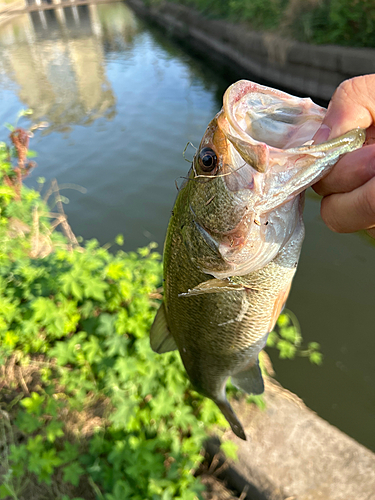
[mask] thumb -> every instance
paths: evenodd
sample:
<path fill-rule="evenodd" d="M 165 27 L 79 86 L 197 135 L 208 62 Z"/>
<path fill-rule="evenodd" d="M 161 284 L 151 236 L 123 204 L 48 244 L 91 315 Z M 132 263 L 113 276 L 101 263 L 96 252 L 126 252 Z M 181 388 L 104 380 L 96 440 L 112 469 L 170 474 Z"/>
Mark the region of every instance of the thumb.
<path fill-rule="evenodd" d="M 375 122 L 375 75 L 365 75 L 347 80 L 341 83 L 333 95 L 328 107 L 326 115 L 321 126 L 314 137 L 315 145 L 337 137 L 355 128 L 360 127 L 366 129 Z"/>

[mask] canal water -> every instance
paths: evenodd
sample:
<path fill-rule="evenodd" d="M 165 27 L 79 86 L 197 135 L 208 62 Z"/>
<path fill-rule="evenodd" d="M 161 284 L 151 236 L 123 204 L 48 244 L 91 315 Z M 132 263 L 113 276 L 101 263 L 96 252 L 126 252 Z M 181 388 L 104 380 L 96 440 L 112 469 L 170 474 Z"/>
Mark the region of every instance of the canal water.
<path fill-rule="evenodd" d="M 189 167 L 182 154 L 188 141 L 197 146 L 209 121 L 220 108 L 223 92 L 239 76 L 206 60 L 201 60 L 170 40 L 158 29 L 144 23 L 123 3 L 65 8 L 22 15 L 0 28 L 0 141 L 7 137 L 6 122 L 14 123 L 20 110 L 30 108 L 35 111 L 30 120 L 21 119 L 20 125 L 46 121 L 50 126 L 36 133 L 30 146 L 38 152 L 37 167 L 26 183 L 36 188 L 38 178 L 44 177 L 47 185 L 55 177 L 60 185 L 75 184 L 61 193 L 70 201 L 65 206 L 73 231 L 87 239 L 95 237 L 103 244 L 110 242 L 120 233 L 125 236 L 125 250 L 131 250 L 155 240 L 162 247 L 167 224 L 176 193 L 176 186 Z M 324 356 L 323 366 L 317 367 L 302 358 L 291 361 L 278 360 L 276 353 L 270 352 L 280 382 L 303 398 L 306 404 L 327 420 L 375 452 L 375 327 L 374 322 L 375 246 L 361 234 L 339 235 L 331 233 L 320 220 L 318 201 L 310 191 L 305 208 L 306 237 L 298 270 L 287 305 L 299 318 L 304 340 L 320 342 Z M 190 146 L 185 155 L 188 160 L 192 158 L 194 151 Z M 243 78 L 257 80 L 252 75 L 242 74 Z"/>

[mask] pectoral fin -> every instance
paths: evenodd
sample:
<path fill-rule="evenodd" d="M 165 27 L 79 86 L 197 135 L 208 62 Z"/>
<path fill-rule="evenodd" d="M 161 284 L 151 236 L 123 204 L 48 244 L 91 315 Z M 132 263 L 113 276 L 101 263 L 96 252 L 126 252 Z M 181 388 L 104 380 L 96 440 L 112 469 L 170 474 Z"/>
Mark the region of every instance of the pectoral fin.
<path fill-rule="evenodd" d="M 263 379 L 259 365 L 258 359 L 251 367 L 243 371 L 238 373 L 231 378 L 233 385 L 249 394 L 258 395 L 264 393 L 264 384 Z"/>
<path fill-rule="evenodd" d="M 290 291 L 291 287 L 291 281 L 284 290 L 281 290 L 278 296 L 275 301 L 274 305 L 271 319 L 268 330 L 270 332 L 274 329 L 276 322 L 284 307 Z"/>
<path fill-rule="evenodd" d="M 152 350 L 160 354 L 171 351 L 176 350 L 177 346 L 174 339 L 169 330 L 166 316 L 164 302 L 163 302 L 159 308 L 156 315 L 152 326 L 150 332 L 150 343 Z"/>
<path fill-rule="evenodd" d="M 215 278 L 201 283 L 194 288 L 187 291 L 189 292 L 181 293 L 180 292 L 179 297 L 183 297 L 203 294 L 212 293 L 219 293 L 231 291 L 240 291 L 245 289 L 242 285 L 232 282 L 228 279 L 217 279 Z"/>

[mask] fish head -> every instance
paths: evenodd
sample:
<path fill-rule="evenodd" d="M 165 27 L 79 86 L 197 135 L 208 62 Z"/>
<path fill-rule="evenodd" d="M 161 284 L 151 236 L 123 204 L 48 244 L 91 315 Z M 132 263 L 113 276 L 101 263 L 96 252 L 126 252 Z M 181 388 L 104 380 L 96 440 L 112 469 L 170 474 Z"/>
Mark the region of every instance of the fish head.
<path fill-rule="evenodd" d="M 222 109 L 209 124 L 194 158 L 187 185 L 190 224 L 186 225 L 183 234 L 191 256 L 201 270 L 218 278 L 244 275 L 262 268 L 273 259 L 293 233 L 302 215 L 301 193 L 327 173 L 342 154 L 362 146 L 365 136 L 364 131 L 358 128 L 337 139 L 318 145 L 313 145 L 313 138 L 322 123 L 326 110 L 307 98 L 298 98 L 280 91 L 242 80 L 229 87 L 224 96 Z"/>

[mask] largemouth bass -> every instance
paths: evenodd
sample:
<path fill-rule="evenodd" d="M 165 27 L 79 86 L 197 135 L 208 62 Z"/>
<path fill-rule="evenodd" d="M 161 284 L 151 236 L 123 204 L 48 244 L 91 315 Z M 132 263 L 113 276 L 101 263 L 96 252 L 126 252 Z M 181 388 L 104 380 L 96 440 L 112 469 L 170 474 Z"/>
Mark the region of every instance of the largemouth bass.
<path fill-rule="evenodd" d="M 264 388 L 258 357 L 287 299 L 298 262 L 304 234 L 302 215 L 305 189 L 325 175 L 342 154 L 360 148 L 365 138 L 365 131 L 357 129 L 326 143 L 314 145 L 312 140 L 327 111 L 307 98 L 298 98 L 277 90 L 243 80 L 229 87 L 224 96 L 222 109 L 209 124 L 194 158 L 187 179 L 179 191 L 168 228 L 164 251 L 164 300 L 156 315 L 151 331 L 151 346 L 158 354 L 178 349 L 189 378 L 196 390 L 216 403 L 228 421 L 234 433 L 243 440 L 247 439 L 242 426 L 226 398 L 226 383 L 229 376 L 235 386 L 250 394 L 261 394 Z"/>

